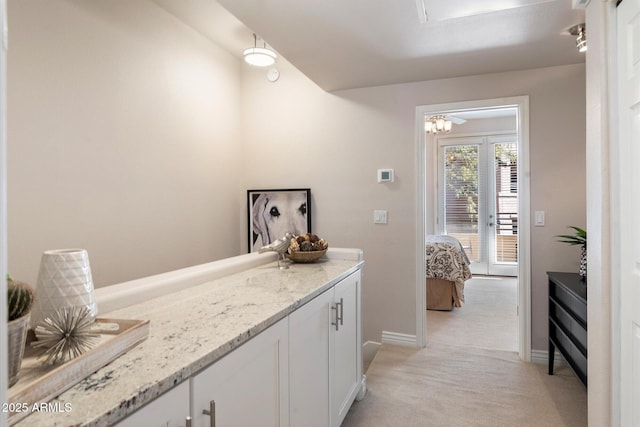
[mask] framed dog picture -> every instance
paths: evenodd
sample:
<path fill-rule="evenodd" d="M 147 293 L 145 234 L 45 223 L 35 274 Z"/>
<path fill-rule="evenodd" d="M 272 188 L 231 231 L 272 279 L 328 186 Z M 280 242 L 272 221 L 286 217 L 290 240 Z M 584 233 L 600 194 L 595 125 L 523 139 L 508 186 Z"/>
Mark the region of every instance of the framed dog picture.
<path fill-rule="evenodd" d="M 305 189 L 247 190 L 248 210 L 248 252 L 253 252 L 277 239 L 282 237 L 288 232 L 297 235 L 311 232 L 311 202 L 310 189 Z"/>

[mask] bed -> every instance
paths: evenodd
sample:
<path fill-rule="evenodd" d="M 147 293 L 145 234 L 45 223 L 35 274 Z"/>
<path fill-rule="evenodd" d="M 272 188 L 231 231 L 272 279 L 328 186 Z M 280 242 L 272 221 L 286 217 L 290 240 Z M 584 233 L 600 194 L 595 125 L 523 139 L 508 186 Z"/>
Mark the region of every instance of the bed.
<path fill-rule="evenodd" d="M 472 277 L 469 267 L 470 262 L 460 242 L 455 237 L 444 235 L 428 235 L 426 241 L 426 301 L 428 310 L 451 310 L 455 307 L 461 307 L 464 300 L 464 282 Z"/>

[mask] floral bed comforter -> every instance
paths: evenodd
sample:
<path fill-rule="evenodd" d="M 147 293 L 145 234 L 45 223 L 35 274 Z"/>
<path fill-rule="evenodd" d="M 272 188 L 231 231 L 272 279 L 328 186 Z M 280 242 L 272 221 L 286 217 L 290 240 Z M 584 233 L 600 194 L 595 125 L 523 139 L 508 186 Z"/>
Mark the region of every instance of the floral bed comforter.
<path fill-rule="evenodd" d="M 470 262 L 460 242 L 455 237 L 444 235 L 429 235 L 426 240 L 426 278 L 444 279 L 455 283 L 455 289 L 459 300 L 464 302 L 464 282 L 472 277 L 469 267 Z"/>

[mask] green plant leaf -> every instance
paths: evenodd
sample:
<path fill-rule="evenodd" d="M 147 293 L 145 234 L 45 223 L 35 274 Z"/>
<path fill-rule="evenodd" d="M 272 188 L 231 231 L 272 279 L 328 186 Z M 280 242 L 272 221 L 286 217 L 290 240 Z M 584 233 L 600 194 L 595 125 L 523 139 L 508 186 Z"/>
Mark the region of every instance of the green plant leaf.
<path fill-rule="evenodd" d="M 572 229 L 576 232 L 573 234 L 556 235 L 555 237 L 559 239 L 558 241 L 562 243 L 566 243 L 572 245 L 581 245 L 586 246 L 587 242 L 587 232 L 583 229 L 579 227 L 575 226 L 567 226 Z"/>

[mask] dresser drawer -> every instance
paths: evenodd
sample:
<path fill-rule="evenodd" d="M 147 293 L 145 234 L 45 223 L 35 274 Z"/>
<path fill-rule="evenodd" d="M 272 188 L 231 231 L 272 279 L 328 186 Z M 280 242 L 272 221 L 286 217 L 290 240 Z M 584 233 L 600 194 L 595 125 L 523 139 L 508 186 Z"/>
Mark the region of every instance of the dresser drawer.
<path fill-rule="evenodd" d="M 587 373 L 587 358 L 586 351 L 583 353 L 567 335 L 559 328 L 550 327 L 550 341 L 553 342 L 563 356 L 579 378 L 584 383 L 586 383 Z"/>
<path fill-rule="evenodd" d="M 586 354 L 587 348 L 587 332 L 584 323 L 579 321 L 568 312 L 566 310 L 563 306 L 556 304 L 551 301 L 549 305 L 549 317 L 567 336 L 580 350 L 584 354 Z"/>
<path fill-rule="evenodd" d="M 587 387 L 587 362 L 588 358 L 587 331 L 587 292 L 586 283 L 575 273 L 550 273 L 548 275 L 548 317 L 549 353 L 549 374 L 553 375 L 554 355 L 557 348 L 583 384 Z"/>
<path fill-rule="evenodd" d="M 554 299 L 565 308 L 565 310 L 573 315 L 583 323 L 586 325 L 587 321 L 587 305 L 577 297 L 564 288 L 556 285 L 550 287 L 550 293 L 549 298 Z"/>

